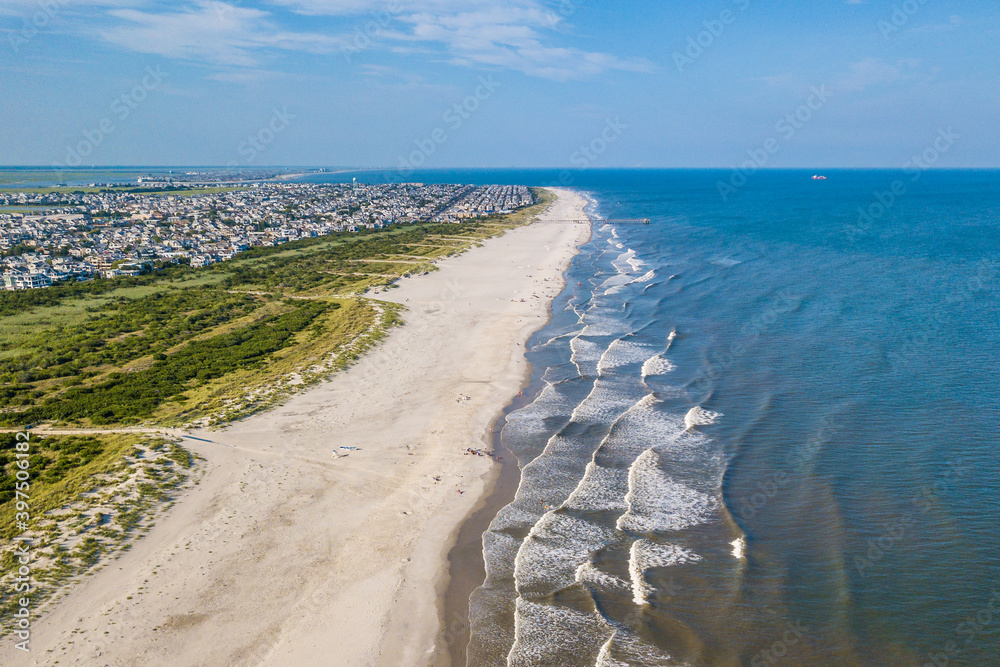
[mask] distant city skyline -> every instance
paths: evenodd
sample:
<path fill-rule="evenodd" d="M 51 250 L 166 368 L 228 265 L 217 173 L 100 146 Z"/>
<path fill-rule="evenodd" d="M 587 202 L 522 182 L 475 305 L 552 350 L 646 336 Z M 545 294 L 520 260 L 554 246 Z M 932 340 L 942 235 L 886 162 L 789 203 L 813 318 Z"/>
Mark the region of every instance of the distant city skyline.
<path fill-rule="evenodd" d="M 214 165 L 239 167 L 482 168 L 794 168 L 903 167 L 927 154 L 935 157 L 930 167 L 1000 167 L 1000 88 L 995 77 L 1000 65 L 1000 6 L 944 0 L 803 2 L 792 6 L 772 0 L 721 0 L 709 3 L 641 2 L 613 5 L 595 0 L 303 0 L 163 2 L 159 0 L 6 0 L 0 9 L 0 74 L 6 94 L 0 97 L 0 164 L 48 167 L 134 165 Z"/>

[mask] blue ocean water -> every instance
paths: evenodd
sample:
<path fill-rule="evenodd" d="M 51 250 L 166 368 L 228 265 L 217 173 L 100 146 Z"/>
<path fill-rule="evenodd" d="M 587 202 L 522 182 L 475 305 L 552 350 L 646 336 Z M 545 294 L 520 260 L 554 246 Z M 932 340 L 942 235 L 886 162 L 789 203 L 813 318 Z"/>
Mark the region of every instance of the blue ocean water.
<path fill-rule="evenodd" d="M 1000 358 L 1000 171 L 832 171 L 821 181 L 802 171 L 761 171 L 724 200 L 717 186 L 730 175 L 720 171 L 441 171 L 412 174 L 412 181 L 571 185 L 592 198 L 591 213 L 607 218 L 650 218 L 649 226 L 600 225 L 568 271 L 568 287 L 554 305 L 553 321 L 530 342 L 536 400 L 508 416 L 502 438 L 522 466 L 522 483 L 514 501 L 500 512 L 483 540 L 489 579 L 472 597 L 471 665 L 1000 665 L 1000 389 L 996 380 Z M 377 181 L 383 174 L 339 175 Z"/>

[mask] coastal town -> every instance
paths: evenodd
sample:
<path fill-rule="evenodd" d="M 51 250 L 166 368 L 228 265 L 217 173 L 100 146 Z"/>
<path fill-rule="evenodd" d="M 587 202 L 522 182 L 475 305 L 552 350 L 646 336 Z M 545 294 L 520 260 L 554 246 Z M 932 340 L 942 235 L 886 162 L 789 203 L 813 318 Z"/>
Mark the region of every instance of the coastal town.
<path fill-rule="evenodd" d="M 304 184 L 272 182 L 182 190 L 161 181 L 128 188 L 53 189 L 37 191 L 0 191 L 0 266 L 3 290 L 44 288 L 63 281 L 138 275 L 174 262 L 198 267 L 224 261 L 254 246 L 272 246 L 295 240 L 338 232 L 355 232 L 417 222 L 461 223 L 470 219 L 509 212 L 535 203 L 531 190 L 523 186 L 482 186 L 439 184 Z"/>

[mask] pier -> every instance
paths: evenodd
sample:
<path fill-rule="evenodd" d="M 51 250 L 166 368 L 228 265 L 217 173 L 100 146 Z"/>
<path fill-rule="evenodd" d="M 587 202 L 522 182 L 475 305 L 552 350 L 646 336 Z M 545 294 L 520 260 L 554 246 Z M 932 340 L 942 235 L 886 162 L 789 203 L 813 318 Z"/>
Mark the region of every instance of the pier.
<path fill-rule="evenodd" d="M 609 219 L 589 218 L 588 221 L 594 223 L 617 225 L 647 225 L 651 223 L 650 219 Z M 546 220 L 541 222 L 560 224 L 579 224 L 585 221 L 580 220 Z"/>

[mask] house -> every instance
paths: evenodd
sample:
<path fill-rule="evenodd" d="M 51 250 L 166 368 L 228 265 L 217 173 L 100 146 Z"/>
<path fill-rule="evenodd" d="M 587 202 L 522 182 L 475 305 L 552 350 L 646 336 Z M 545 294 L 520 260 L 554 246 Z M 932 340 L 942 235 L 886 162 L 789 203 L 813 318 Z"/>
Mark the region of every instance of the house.
<path fill-rule="evenodd" d="M 39 273 L 29 273 L 19 270 L 9 271 L 3 275 L 4 287 L 5 290 L 36 289 L 51 286 L 52 280 L 47 275 Z"/>

